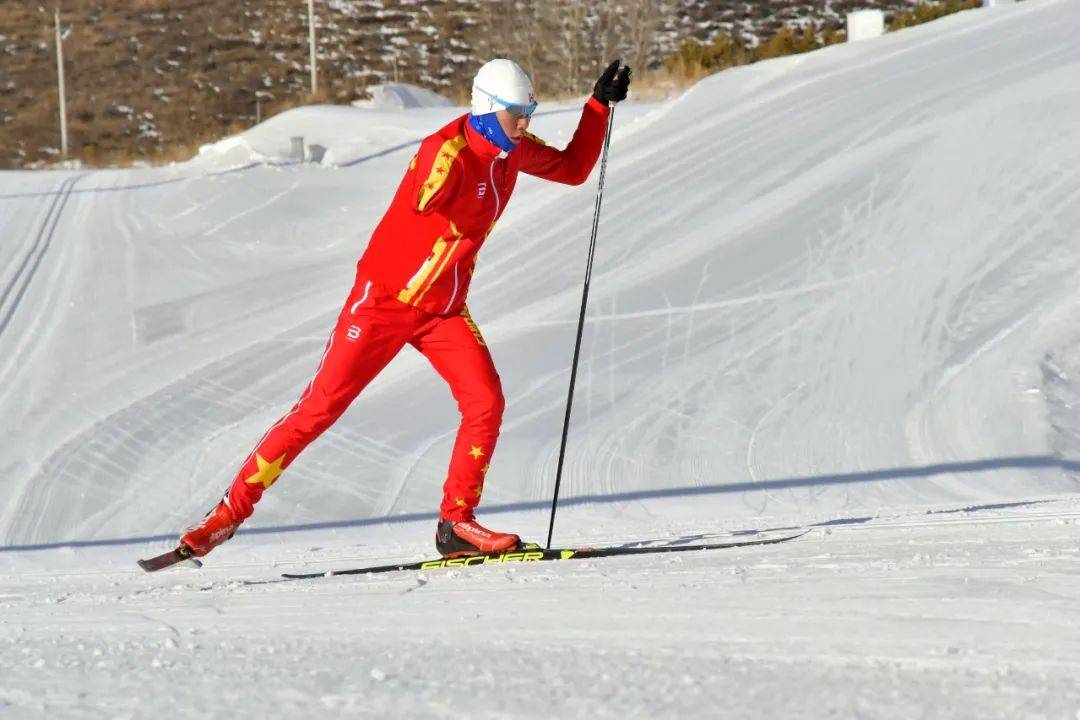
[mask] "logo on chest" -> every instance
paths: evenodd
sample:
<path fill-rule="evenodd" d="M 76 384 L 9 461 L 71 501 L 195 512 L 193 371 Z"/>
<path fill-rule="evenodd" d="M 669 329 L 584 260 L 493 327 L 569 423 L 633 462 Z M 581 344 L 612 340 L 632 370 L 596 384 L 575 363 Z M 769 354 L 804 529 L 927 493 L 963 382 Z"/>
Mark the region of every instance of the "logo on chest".
<path fill-rule="evenodd" d="M 477 198 L 480 199 L 484 198 L 486 196 L 487 188 L 487 182 L 478 182 L 477 187 Z"/>

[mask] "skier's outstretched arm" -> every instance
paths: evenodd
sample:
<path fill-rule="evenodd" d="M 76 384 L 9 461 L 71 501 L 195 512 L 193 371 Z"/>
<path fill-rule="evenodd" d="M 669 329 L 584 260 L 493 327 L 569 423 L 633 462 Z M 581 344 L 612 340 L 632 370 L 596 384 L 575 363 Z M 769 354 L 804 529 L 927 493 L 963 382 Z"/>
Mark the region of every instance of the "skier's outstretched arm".
<path fill-rule="evenodd" d="M 587 179 L 601 152 L 610 104 L 626 99 L 632 73 L 627 65 L 620 68 L 620 61 L 616 60 L 607 67 L 595 84 L 593 94 L 586 103 L 576 130 L 570 142 L 563 151 L 548 146 L 536 136 L 526 133 L 517 150 L 522 153 L 521 171 L 545 179 L 572 185 L 579 185 Z"/>

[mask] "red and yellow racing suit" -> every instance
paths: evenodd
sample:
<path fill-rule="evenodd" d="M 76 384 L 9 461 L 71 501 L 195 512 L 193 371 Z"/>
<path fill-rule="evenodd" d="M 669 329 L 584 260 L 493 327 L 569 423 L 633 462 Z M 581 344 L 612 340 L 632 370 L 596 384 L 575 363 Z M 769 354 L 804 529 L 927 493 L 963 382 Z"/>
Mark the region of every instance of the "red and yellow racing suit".
<path fill-rule="evenodd" d="M 444 488 L 440 519 L 458 521 L 471 519 L 478 504 L 499 432 L 504 405 L 500 381 L 482 335 L 467 311 L 466 297 L 479 250 L 506 206 L 520 172 L 567 184 L 580 184 L 588 177 L 600 153 L 609 109 L 592 97 L 585 105 L 578 127 L 565 150 L 557 150 L 528 134 L 506 155 L 471 127 L 465 114 L 421 142 L 390 205 L 358 263 L 355 284 L 339 316 L 316 373 L 294 407 L 268 430 L 244 463 L 225 497 L 238 522 L 251 515 L 255 503 L 309 443 L 331 426 L 369 382 L 408 344 L 419 350 L 448 383 L 462 416 Z"/>

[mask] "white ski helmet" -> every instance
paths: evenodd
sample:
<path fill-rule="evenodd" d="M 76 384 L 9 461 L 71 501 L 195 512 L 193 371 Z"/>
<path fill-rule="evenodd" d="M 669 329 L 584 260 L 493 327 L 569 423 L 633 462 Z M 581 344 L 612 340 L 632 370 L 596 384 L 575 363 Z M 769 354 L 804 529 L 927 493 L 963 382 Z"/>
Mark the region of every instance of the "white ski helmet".
<path fill-rule="evenodd" d="M 537 104 L 532 83 L 529 77 L 517 63 L 507 59 L 494 59 L 481 66 L 473 80 L 471 109 L 473 114 L 482 115 L 502 109 L 509 109 L 518 114 L 531 115 Z"/>

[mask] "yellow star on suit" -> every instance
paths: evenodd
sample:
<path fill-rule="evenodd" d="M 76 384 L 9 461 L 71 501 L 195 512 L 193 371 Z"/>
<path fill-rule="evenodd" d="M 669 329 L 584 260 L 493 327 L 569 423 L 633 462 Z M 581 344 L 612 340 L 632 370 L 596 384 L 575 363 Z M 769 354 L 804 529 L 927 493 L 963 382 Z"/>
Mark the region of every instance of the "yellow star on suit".
<path fill-rule="evenodd" d="M 258 471 L 243 482 L 249 484 L 262 484 L 264 489 L 269 488 L 284 471 L 282 464 L 285 458 L 284 453 L 273 462 L 269 462 L 256 452 L 255 458 L 258 466 Z"/>

